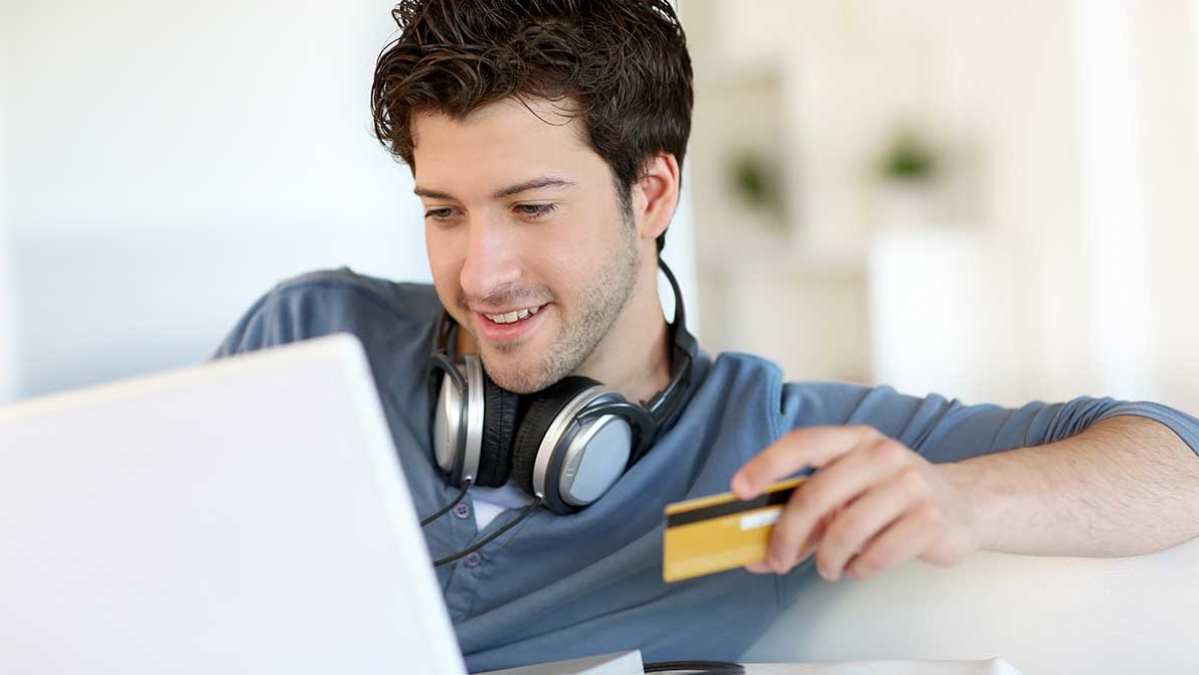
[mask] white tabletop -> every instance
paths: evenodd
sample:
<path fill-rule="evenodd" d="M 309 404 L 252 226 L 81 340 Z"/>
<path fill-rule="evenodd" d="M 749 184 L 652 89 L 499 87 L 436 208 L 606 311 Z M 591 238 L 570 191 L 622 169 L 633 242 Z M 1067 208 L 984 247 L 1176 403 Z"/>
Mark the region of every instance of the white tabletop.
<path fill-rule="evenodd" d="M 890 660 L 816 663 L 768 663 L 746 664 L 746 675 L 1021 675 L 1016 668 L 1002 658 L 979 661 Z"/>
<path fill-rule="evenodd" d="M 992 659 L 983 661 L 903 660 L 886 660 L 809 663 L 745 663 L 745 675 L 1021 675 L 1019 671 L 1003 659 Z M 541 664 L 500 671 L 491 671 L 478 675 L 623 675 L 643 672 L 640 651 L 634 650 L 571 660 Z"/>

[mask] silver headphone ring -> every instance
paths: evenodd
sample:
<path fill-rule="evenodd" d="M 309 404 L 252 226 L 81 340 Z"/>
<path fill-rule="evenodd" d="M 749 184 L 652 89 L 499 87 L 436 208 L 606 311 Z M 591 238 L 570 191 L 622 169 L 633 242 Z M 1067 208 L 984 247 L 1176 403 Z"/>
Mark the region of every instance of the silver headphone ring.
<path fill-rule="evenodd" d="M 484 419 L 484 376 L 481 360 L 476 355 L 464 355 L 465 378 L 467 382 L 466 403 L 465 437 L 463 445 L 462 469 L 459 479 L 462 484 L 468 479 L 473 484 L 477 477 L 480 460 Z"/>
<path fill-rule="evenodd" d="M 557 449 L 578 422 L 582 412 L 597 401 L 605 398 L 624 401 L 618 392 L 597 384 L 577 394 L 558 414 L 544 435 L 537 451 L 533 469 L 532 483 L 535 495 L 547 495 L 547 480 L 550 466 Z M 556 477 L 558 484 L 553 486 L 557 495 L 572 506 L 585 506 L 573 502 L 568 496 L 563 484 L 566 475 L 560 475 Z M 604 426 L 612 416 L 607 415 L 590 423 L 593 428 Z M 630 442 L 629 453 L 633 451 Z M 564 461 L 564 466 L 571 463 Z"/>

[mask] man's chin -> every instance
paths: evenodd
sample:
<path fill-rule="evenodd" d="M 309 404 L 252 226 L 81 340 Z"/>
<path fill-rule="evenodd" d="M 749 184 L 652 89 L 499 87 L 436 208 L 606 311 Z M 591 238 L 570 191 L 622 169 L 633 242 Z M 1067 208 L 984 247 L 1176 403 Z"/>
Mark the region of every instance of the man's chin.
<path fill-rule="evenodd" d="M 527 394 L 539 391 L 551 385 L 558 379 L 546 372 L 544 364 L 529 363 L 527 359 L 506 355 L 490 355 L 484 352 L 482 358 L 484 367 L 492 381 L 503 389 L 516 394 Z"/>

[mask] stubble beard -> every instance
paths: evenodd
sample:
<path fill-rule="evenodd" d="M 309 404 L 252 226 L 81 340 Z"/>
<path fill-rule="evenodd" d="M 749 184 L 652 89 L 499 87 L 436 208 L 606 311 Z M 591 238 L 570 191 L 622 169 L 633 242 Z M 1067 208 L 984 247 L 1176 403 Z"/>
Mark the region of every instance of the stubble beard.
<path fill-rule="evenodd" d="M 483 364 L 492 380 L 503 389 L 520 394 L 531 393 L 548 387 L 578 370 L 612 328 L 637 290 L 640 260 L 632 223 L 625 221 L 623 246 L 600 271 L 592 283 L 587 287 L 573 316 L 561 314 L 560 335 L 555 343 L 543 354 L 530 354 L 523 365 L 503 367 L 489 358 L 485 350 L 481 350 Z M 528 345 L 493 345 L 493 349 L 502 354 L 512 354 L 522 349 L 528 349 Z"/>

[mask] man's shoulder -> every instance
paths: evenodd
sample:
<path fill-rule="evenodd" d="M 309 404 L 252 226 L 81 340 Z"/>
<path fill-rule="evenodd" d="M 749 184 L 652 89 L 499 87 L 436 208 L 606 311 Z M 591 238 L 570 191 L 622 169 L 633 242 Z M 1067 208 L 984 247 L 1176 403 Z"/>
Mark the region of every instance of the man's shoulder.
<path fill-rule="evenodd" d="M 340 268 L 311 271 L 280 282 L 271 290 L 268 296 L 328 304 L 332 307 L 347 307 L 356 309 L 367 303 L 381 309 L 393 312 L 403 317 L 435 315 L 442 310 L 433 285 L 423 283 L 399 282 L 357 273 L 347 267 Z"/>
<path fill-rule="evenodd" d="M 700 359 L 699 385 L 695 393 L 696 407 L 703 409 L 709 414 L 717 409 L 736 410 L 747 413 L 753 410 L 768 411 L 776 409 L 783 381 L 782 369 L 774 362 L 762 357 L 746 353 L 726 351 L 718 354 L 714 360 Z"/>
<path fill-rule="evenodd" d="M 801 427 L 825 425 L 869 424 L 897 437 L 902 431 L 901 423 L 923 410 L 925 414 L 944 414 L 946 398 L 933 394 L 923 399 L 899 393 L 893 388 L 851 381 L 788 379 L 778 364 L 763 357 L 740 353 L 722 353 L 712 368 L 713 375 L 704 383 L 713 393 L 712 398 L 725 408 L 750 419 L 764 409 L 771 424 L 776 425 L 776 435 Z"/>
<path fill-rule="evenodd" d="M 848 381 L 788 380 L 782 367 L 776 362 L 764 357 L 740 352 L 722 352 L 712 365 L 704 379 L 705 388 L 722 394 L 723 399 L 730 405 L 738 405 L 744 401 L 766 404 L 772 412 L 785 412 L 792 408 L 807 416 L 831 407 L 838 409 L 855 406 L 873 392 L 877 397 L 886 398 L 896 393 L 889 387 L 876 387 Z"/>
<path fill-rule="evenodd" d="M 849 395 L 860 396 L 865 392 L 873 390 L 894 393 L 893 389 L 887 386 L 875 387 L 851 381 L 825 380 L 787 380 L 783 368 L 776 362 L 765 357 L 741 352 L 721 352 L 715 362 L 708 377 L 713 386 L 758 388 L 779 393 L 785 389 L 789 394 L 817 397 Z"/>
<path fill-rule="evenodd" d="M 428 284 L 397 282 L 361 274 L 344 267 L 310 272 L 281 281 L 260 298 L 243 316 L 218 350 L 218 357 L 340 332 L 354 333 L 365 342 L 381 339 L 410 339 L 431 329 L 442 309 L 434 288 Z"/>
<path fill-rule="evenodd" d="M 742 352 L 726 351 L 719 353 L 713 364 L 707 378 L 714 384 L 725 387 L 731 386 L 758 387 L 776 385 L 782 381 L 783 371 L 777 363 L 761 356 Z"/>

